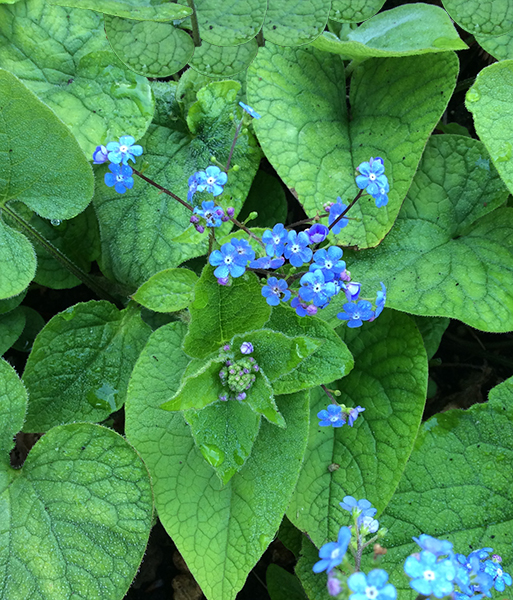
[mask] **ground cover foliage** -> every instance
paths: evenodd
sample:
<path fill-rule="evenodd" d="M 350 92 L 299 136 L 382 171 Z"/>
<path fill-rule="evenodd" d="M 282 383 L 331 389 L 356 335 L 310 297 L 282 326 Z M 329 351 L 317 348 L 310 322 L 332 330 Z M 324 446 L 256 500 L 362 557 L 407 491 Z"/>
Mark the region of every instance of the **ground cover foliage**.
<path fill-rule="evenodd" d="M 507 0 L 408 2 L 373 0 L 86 0 L 0 0 L 0 600 L 103 600 L 179 598 L 292 600 L 453 598 L 509 598 L 513 557 L 513 333 L 513 9 Z M 444 587 L 416 583 L 412 563 L 438 551 L 434 580 L 444 571 Z M 468 572 L 449 574 L 453 552 L 468 556 Z M 436 548 L 423 534 L 452 543 Z"/>

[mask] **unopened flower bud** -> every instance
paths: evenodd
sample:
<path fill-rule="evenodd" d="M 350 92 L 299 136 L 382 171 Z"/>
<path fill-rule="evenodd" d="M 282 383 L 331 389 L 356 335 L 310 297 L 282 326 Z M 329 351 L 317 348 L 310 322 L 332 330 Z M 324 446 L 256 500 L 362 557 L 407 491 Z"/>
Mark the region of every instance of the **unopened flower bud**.
<path fill-rule="evenodd" d="M 196 225 L 196 227 L 195 227 L 199 234 L 200 232 L 200 234 L 204 233 L 205 230 L 203 226 L 201 225 Z"/>
<path fill-rule="evenodd" d="M 235 212 L 235 211 L 234 207 L 228 207 L 226 211 L 228 217 L 233 217 Z"/>
<path fill-rule="evenodd" d="M 227 286 L 229 283 L 229 277 L 225 277 L 223 278 L 219 278 L 217 279 L 217 283 L 220 285 Z"/>
<path fill-rule="evenodd" d="M 252 344 L 249 342 L 243 342 L 240 348 L 241 353 L 244 354 L 250 354 L 252 353 L 254 349 Z"/>
<path fill-rule="evenodd" d="M 199 222 L 199 217 L 197 215 L 193 215 L 192 217 L 191 215 L 190 222 L 194 224 Z"/>

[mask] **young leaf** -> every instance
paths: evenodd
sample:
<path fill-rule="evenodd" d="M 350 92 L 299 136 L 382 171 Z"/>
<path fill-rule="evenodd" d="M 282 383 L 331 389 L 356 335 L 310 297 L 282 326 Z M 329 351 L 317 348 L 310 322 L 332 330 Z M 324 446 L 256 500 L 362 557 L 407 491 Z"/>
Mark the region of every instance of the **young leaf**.
<path fill-rule="evenodd" d="M 454 86 L 458 69 L 457 57 L 451 52 L 422 56 L 367 60 L 355 69 L 351 80 L 350 97 L 351 113 L 349 118 L 346 100 L 346 81 L 342 60 L 310 47 L 291 49 L 265 44 L 248 70 L 248 101 L 262 117 L 252 123 L 266 155 L 287 185 L 294 188 L 308 215 L 313 216 L 322 210 L 325 203 L 334 202 L 339 195 L 346 204 L 356 196 L 355 169 L 361 162 L 377 156 L 383 157 L 387 176 L 390 183 L 389 203 L 385 209 L 376 207 L 371 197 L 365 197 L 351 210 L 351 216 L 361 221 L 352 221 L 339 235 L 345 244 L 363 248 L 377 245 L 391 228 L 410 185 L 428 137 L 444 110 Z M 297 99 L 294 108 L 289 109 L 290 97 Z"/>
<path fill-rule="evenodd" d="M 269 0 L 265 17 L 263 33 L 266 41 L 283 46 L 297 46 L 311 42 L 322 33 L 327 23 L 331 3 L 324 0 Z"/>
<path fill-rule="evenodd" d="M 362 406 L 365 410 L 353 426 L 345 425 L 340 428 L 320 427 L 317 413 L 331 403 L 322 390 L 313 390 L 311 396 L 310 436 L 304 465 L 287 515 L 294 525 L 307 533 L 317 546 L 336 539 L 340 526 L 348 523 L 349 515 L 337 504 L 347 495 L 367 499 L 381 511 L 386 506 L 400 479 L 417 434 L 425 402 L 427 383 L 427 359 L 422 339 L 413 321 L 405 315 L 385 310 L 373 324 L 367 324 L 361 329 L 350 329 L 342 326 L 339 330 L 355 357 L 355 367 L 347 377 L 334 383 L 341 393 L 337 401 L 351 407 Z"/>
<path fill-rule="evenodd" d="M 155 274 L 136 291 L 131 297 L 140 304 L 156 312 L 174 312 L 185 308 L 194 301 L 195 286 L 198 281 L 198 277 L 194 272 L 183 268 L 178 269 L 168 269 Z"/>
<path fill-rule="evenodd" d="M 73 306 L 52 318 L 38 335 L 27 363 L 23 377 L 30 394 L 30 401 L 24 431 L 46 431 L 54 425 L 79 420 L 95 422 L 104 420 L 111 413 L 119 409 L 124 404 L 128 380 L 136 360 L 150 333 L 150 329 L 141 319 L 137 307 L 131 306 L 122 311 L 106 301 L 91 301 Z"/>
<path fill-rule="evenodd" d="M 458 319 L 485 331 L 510 331 L 513 327 L 513 261 L 511 231 L 513 224 L 513 209 L 499 208 L 507 199 L 507 193 L 481 142 L 462 136 L 442 135 L 431 137 L 411 188 L 392 231 L 378 248 L 359 253 L 346 252 L 345 256 L 352 272 L 369 286 L 379 289 L 379 282 L 383 281 L 387 288 L 387 306 L 422 316 L 444 316 Z"/>

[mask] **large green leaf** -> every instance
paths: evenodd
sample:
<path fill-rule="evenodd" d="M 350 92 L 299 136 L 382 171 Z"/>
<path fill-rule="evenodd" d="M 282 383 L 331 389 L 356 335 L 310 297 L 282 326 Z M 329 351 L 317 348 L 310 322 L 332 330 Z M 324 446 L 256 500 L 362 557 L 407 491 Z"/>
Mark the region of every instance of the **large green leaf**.
<path fill-rule="evenodd" d="M 13 368 L 4 360 L 0 358 L 0 466 L 0 470 L 3 471 L 9 466 L 9 453 L 14 445 L 13 438 L 22 428 L 26 412 L 27 394 L 26 390 Z M 0 472 L 1 489 L 5 483 L 5 475 Z M 5 526 L 2 526 L 0 533 L 0 539 L 4 538 L 5 534 Z M 7 548 L 3 542 L 0 547 Z M 0 511 L 3 506 L 0 500 Z"/>
<path fill-rule="evenodd" d="M 83 9 L 88 9 L 109 15 L 114 15 L 120 17 L 145 21 L 167 21 L 183 19 L 193 13 L 190 8 L 182 6 L 163 0 L 49 0 L 50 4 L 61 6 Z"/>
<path fill-rule="evenodd" d="M 177 390 L 181 376 L 189 360 L 181 348 L 185 327 L 182 323 L 171 323 L 154 332 L 138 361 L 131 378 L 126 408 L 126 433 L 143 457 L 152 475 L 156 506 L 161 520 L 209 600 L 232 600 L 245 581 L 248 573 L 266 548 L 276 532 L 296 482 L 307 436 L 307 394 L 298 394 L 278 399 L 279 407 L 287 422 L 287 429 L 281 429 L 264 421 L 250 457 L 242 469 L 223 487 L 214 471 L 196 447 L 188 427 L 181 416 L 160 410 L 159 405 Z"/>
<path fill-rule="evenodd" d="M 498 35 L 513 30 L 513 6 L 509 0 L 443 0 L 444 7 L 454 21 L 464 29 L 473 34 Z"/>
<path fill-rule="evenodd" d="M 46 325 L 37 337 L 27 363 L 23 378 L 31 397 L 24 431 L 46 431 L 54 425 L 81 420 L 95 422 L 104 420 L 108 415 L 121 407 L 124 401 L 129 377 L 139 353 L 144 346 L 151 330 L 141 319 L 136 305 L 121 311 L 106 301 L 91 301 L 83 304 L 78 304 L 55 316 Z"/>
<path fill-rule="evenodd" d="M 256 39 L 251 39 L 249 42 L 235 46 L 226 46 L 222 47 L 211 44 L 203 40 L 201 46 L 195 48 L 193 58 L 190 62 L 190 66 L 201 74 L 212 77 L 219 76 L 225 78 L 230 77 L 247 69 L 257 54 L 258 46 Z"/>
<path fill-rule="evenodd" d="M 345 257 L 354 278 L 378 289 L 381 280 L 387 285 L 387 306 L 423 316 L 444 316 L 458 319 L 485 331 L 510 331 L 513 327 L 513 210 L 499 207 L 507 199 L 507 193 L 481 142 L 462 136 L 441 135 L 432 137 L 426 149 L 420 166 L 394 228 L 378 248 L 360 253 L 345 252 Z"/>
<path fill-rule="evenodd" d="M 349 117 L 346 102 L 346 84 L 342 60 L 337 55 L 330 55 L 313 48 L 286 49 L 266 43 L 248 70 L 248 101 L 263 117 L 253 123 L 264 152 L 287 185 L 295 188 L 299 199 L 310 216 L 322 211 L 325 203 L 335 201 L 338 195 L 348 203 L 358 192 L 354 179 L 355 167 L 372 156 L 383 156 L 391 188 L 388 207 L 377 209 L 371 198 L 366 197 L 352 209 L 351 216 L 361 220 L 351 222 L 339 235 L 344 244 L 365 247 L 376 246 L 392 226 L 413 177 L 428 137 L 446 106 L 455 82 L 457 71 L 457 58 L 452 52 L 421 56 L 367 60 L 355 70 L 351 81 Z M 294 107 L 290 106 L 290 97 L 295 97 Z"/>
<path fill-rule="evenodd" d="M 495 553 L 502 555 L 505 565 L 511 564 L 513 557 L 511 534 L 513 522 L 513 509 L 510 499 L 513 493 L 513 382 L 511 378 L 490 391 L 489 403 L 474 405 L 469 411 L 453 410 L 434 416 L 423 425 L 402 479 L 396 492 L 379 522 L 390 530 L 383 543 L 389 550 L 380 565 L 390 573 L 392 583 L 397 587 L 400 597 L 413 600 L 417 595 L 407 588 L 408 581 L 402 569 L 405 557 L 419 548 L 412 542 L 412 537 L 424 533 L 453 542 L 455 552 L 467 554 L 474 549 L 488 546 L 493 548 Z"/>
<path fill-rule="evenodd" d="M 496 36 L 486 36 L 475 35 L 476 40 L 483 49 L 499 61 L 513 58 L 513 30 L 505 34 Z"/>
<path fill-rule="evenodd" d="M 263 33 L 266 41 L 283 46 L 295 46 L 309 43 L 321 34 L 326 25 L 331 5 L 330 0 L 269 0 L 265 17 Z"/>
<path fill-rule="evenodd" d="M 132 297 L 137 302 L 153 311 L 160 312 L 171 312 L 178 311 L 187 307 L 193 302 L 195 295 L 195 286 L 198 281 L 197 275 L 191 270 L 181 268 L 179 269 L 167 269 L 156 274 L 141 286 Z"/>
<path fill-rule="evenodd" d="M 104 19 L 106 32 L 112 48 L 120 60 L 136 73 L 149 77 L 167 77 L 181 70 L 190 60 L 194 53 L 194 43 L 191 37 L 184 31 L 169 23 L 157 23 L 150 21 L 138 21 L 105 15 Z"/>
<path fill-rule="evenodd" d="M 513 60 L 507 60 L 491 65 L 480 72 L 466 96 L 466 106 L 473 115 L 477 133 L 485 145 L 496 168 L 511 192 L 513 191 L 513 142 L 512 138 L 513 132 L 512 118 L 513 114 Z"/>
<path fill-rule="evenodd" d="M 98 217 L 102 236 L 102 270 L 110 277 L 135 288 L 160 271 L 177 266 L 186 260 L 206 253 L 208 235 L 196 233 L 190 222 L 191 213 L 173 199 L 152 186 L 136 178 L 133 188 L 121 196 L 102 182 L 106 167 L 102 166 L 96 172 L 98 180 L 94 202 Z M 188 179 L 195 171 L 203 170 L 209 165 L 212 154 L 223 164 L 227 160 L 235 131 L 233 116 L 240 84 L 234 81 L 222 81 L 208 84 L 197 92 L 197 100 L 191 103 L 187 117 L 188 129 L 181 116 L 173 114 L 174 120 L 169 119 L 166 126 L 152 125 L 147 134 L 140 142 L 144 149 L 144 158 L 149 164 L 144 174 L 184 199 L 188 196 Z M 247 195 L 261 156 L 252 133 L 247 130 L 239 135 L 232 162 L 241 168 L 237 171 L 230 170 L 224 193 L 216 199 L 223 207 L 234 206 L 237 215 Z M 194 231 L 187 243 L 179 238 L 188 229 Z M 228 232 L 231 224 L 224 224 L 219 235 Z M 205 191 L 203 200 L 212 199 Z"/>
<path fill-rule="evenodd" d="M 56 600 L 78 597 L 94 600 L 118 600 L 124 596 L 137 572 L 143 556 L 152 523 L 152 492 L 147 470 L 138 454 L 114 431 L 95 425 L 81 423 L 53 428 L 33 447 L 21 471 L 5 465 L 0 470 L 0 510 L 2 525 L 0 551 L 0 599 L 5 600 Z M 2 421 L 3 436 L 7 430 Z"/>
<path fill-rule="evenodd" d="M 0 103 L 2 107 L 2 123 L 0 127 L 0 173 L 0 268 L 2 272 L 0 283 L 0 297 L 5 298 L 18 294 L 29 284 L 35 273 L 36 264 L 34 251 L 29 241 L 21 234 L 11 229 L 5 222 L 6 216 L 10 225 L 14 224 L 6 206 L 7 202 L 12 199 L 21 201 L 44 218 L 67 219 L 75 216 L 86 208 L 93 194 L 94 184 L 91 169 L 81 149 L 70 132 L 48 107 L 44 104 L 13 75 L 0 69 Z M 61 168 L 66 163 L 66 169 Z"/>
<path fill-rule="evenodd" d="M 391 10 L 380 13 L 364 23 L 356 29 L 350 30 L 342 40 L 329 31 L 313 42 L 313 46 L 321 50 L 332 52 L 353 58 L 359 58 L 413 55 L 463 49 L 467 49 L 467 45 L 461 40 L 451 20 L 445 11 L 439 7 L 420 3 L 399 6 Z"/>
<path fill-rule="evenodd" d="M 368 19 L 378 12 L 385 2 L 385 0 L 332 0 L 332 5 L 329 17 L 333 20 L 341 22 L 361 22 Z"/>
<path fill-rule="evenodd" d="M 85 152 L 89 157 L 97 145 L 129 133 L 138 139 L 143 135 L 151 121 L 154 109 L 154 102 L 148 81 L 124 67 L 112 52 L 108 51 L 109 46 L 104 34 L 101 15 L 89 11 L 52 6 L 42 0 L 27 0 L 10 6 L 0 5 L 0 64 L 20 78 L 40 99 L 44 101 L 71 130 Z M 32 153 L 46 173 L 53 172 L 48 160 L 43 160 L 40 154 Z M 68 186 L 73 187 L 73 180 L 68 178 Z M 61 171 L 63 175 L 69 173 L 67 169 Z"/>
<path fill-rule="evenodd" d="M 381 511 L 385 508 L 400 479 L 417 434 L 425 402 L 427 383 L 427 359 L 422 339 L 413 321 L 405 315 L 385 310 L 373 324 L 365 324 L 361 330 L 341 327 L 340 331 L 355 359 L 355 367 L 349 375 L 328 387 L 340 390 L 341 395 L 337 400 L 347 406 L 361 406 L 365 409 L 351 429 L 347 424 L 340 428 L 319 427 L 317 413 L 331 403 L 320 387 L 311 393 L 310 437 L 303 468 L 287 515 L 294 525 L 306 533 L 317 546 L 336 539 L 340 526 L 348 523 L 349 515 L 338 505 L 345 495 L 368 499 Z"/>

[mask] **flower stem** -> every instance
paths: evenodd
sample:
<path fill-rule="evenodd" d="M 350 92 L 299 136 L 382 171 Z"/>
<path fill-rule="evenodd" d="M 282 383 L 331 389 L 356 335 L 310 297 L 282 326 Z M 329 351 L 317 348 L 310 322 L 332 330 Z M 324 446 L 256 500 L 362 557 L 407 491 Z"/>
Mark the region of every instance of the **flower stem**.
<path fill-rule="evenodd" d="M 193 12 L 191 16 L 191 20 L 192 30 L 193 36 L 194 46 L 197 47 L 201 46 L 201 40 L 196 12 L 194 2 L 194 0 L 186 0 L 189 6 Z"/>
<path fill-rule="evenodd" d="M 232 157 L 237 140 L 240 133 L 241 127 L 242 127 L 243 119 L 241 119 L 241 120 L 237 126 L 233 141 L 230 150 L 227 162 L 225 169 L 224 169 L 226 173 L 228 172 L 231 162 Z"/>
<path fill-rule="evenodd" d="M 35 240 L 54 258 L 60 262 L 63 266 L 88 287 L 99 297 L 111 302 L 119 307 L 123 308 L 122 303 L 110 294 L 108 290 L 95 278 L 89 275 L 74 263 L 49 241 L 45 238 L 31 225 L 20 216 L 11 208 L 4 204 L 1 209 L 28 234 Z"/>
<path fill-rule="evenodd" d="M 331 393 L 328 389 L 324 384 L 320 384 L 322 385 L 320 386 L 326 394 L 333 404 L 337 405 L 338 404 L 337 402 Z"/>
<path fill-rule="evenodd" d="M 194 208 L 190 204 L 184 201 L 179 197 L 170 191 L 160 185 L 143 174 L 135 169 L 133 169 L 133 172 L 146 182 L 152 185 L 158 189 L 162 192 L 170 196 L 192 212 Z"/>
<path fill-rule="evenodd" d="M 363 190 L 359 190 L 358 194 L 357 195 L 352 201 L 349 205 L 335 220 L 329 227 L 329 230 L 332 230 L 335 225 L 341 220 L 354 205 L 357 201 L 362 195 L 363 194 Z"/>
<path fill-rule="evenodd" d="M 232 222 L 238 227 L 244 231 L 253 239 L 255 239 L 265 250 L 265 245 L 260 238 L 259 238 L 248 228 L 234 217 L 230 217 L 230 221 Z"/>

